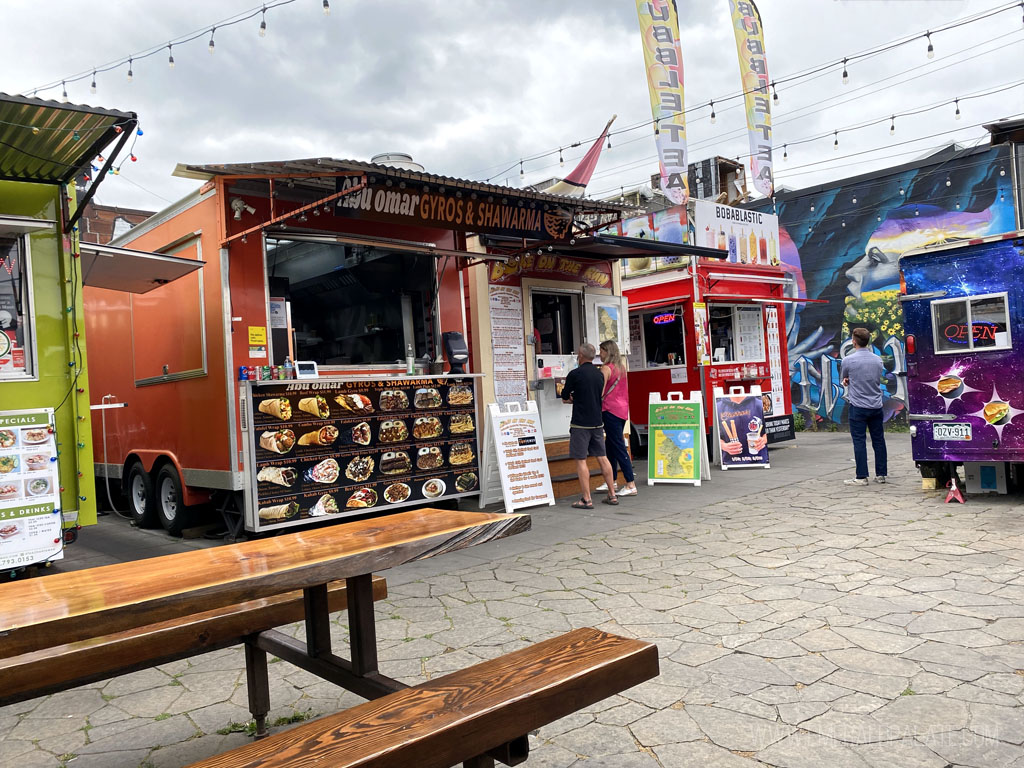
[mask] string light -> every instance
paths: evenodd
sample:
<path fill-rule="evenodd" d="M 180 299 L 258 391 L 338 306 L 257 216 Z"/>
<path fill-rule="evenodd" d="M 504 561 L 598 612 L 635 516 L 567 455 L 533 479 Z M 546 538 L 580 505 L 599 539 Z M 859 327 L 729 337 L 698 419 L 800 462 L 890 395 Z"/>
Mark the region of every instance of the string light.
<path fill-rule="evenodd" d="M 267 27 L 265 17 L 266 9 L 265 5 L 262 10 L 262 16 L 261 21 L 259 27 L 259 37 L 266 37 L 266 31 Z"/>
<path fill-rule="evenodd" d="M 127 81 L 131 83 L 133 79 L 132 62 L 133 60 L 129 57 L 128 62 Z"/>
<path fill-rule="evenodd" d="M 214 35 L 216 30 L 216 26 L 211 28 L 211 36 L 208 45 L 208 52 L 212 55 L 215 51 L 215 46 Z"/>
<path fill-rule="evenodd" d="M 895 133 L 895 119 L 894 115 L 892 115 L 891 120 L 890 130 L 889 132 L 892 137 Z"/>
<path fill-rule="evenodd" d="M 784 144 L 784 149 L 783 160 L 786 161 L 788 160 L 788 151 L 787 146 L 788 145 Z"/>
<path fill-rule="evenodd" d="M 926 33 L 926 37 L 928 41 L 927 52 L 927 59 L 933 59 L 935 55 L 934 48 L 931 40 L 930 31 Z"/>
<path fill-rule="evenodd" d="M 951 184 L 951 179 L 948 173 L 945 182 L 945 186 L 950 188 Z"/>
<path fill-rule="evenodd" d="M 1005 201 L 1005 197 L 1004 192 L 1001 191 L 1000 194 L 1000 201 L 1003 202 Z"/>
<path fill-rule="evenodd" d="M 857 203 L 857 198 L 858 197 L 854 196 L 852 198 L 852 204 L 856 205 Z"/>
<path fill-rule="evenodd" d="M 521 159 L 520 164 L 520 179 L 522 182 L 525 178 L 525 174 L 523 166 L 523 162 Z"/>
<path fill-rule="evenodd" d="M 838 133 L 836 130 L 834 133 L 835 137 L 834 146 L 834 151 L 838 151 L 839 146 L 838 139 Z"/>
<path fill-rule="evenodd" d="M 713 99 L 710 103 L 711 112 L 710 115 L 710 120 L 711 124 L 716 124 L 716 113 L 714 107 L 714 103 Z"/>
<path fill-rule="evenodd" d="M 960 121 L 961 117 L 961 112 L 959 106 L 959 100 L 958 97 L 955 101 L 956 108 L 955 113 L 955 119 Z"/>
<path fill-rule="evenodd" d="M 323 6 L 323 12 L 325 16 L 330 15 L 330 5 L 329 0 L 323 0 L 322 8 Z"/>
<path fill-rule="evenodd" d="M 905 196 L 905 189 L 901 186 L 899 189 L 899 195 L 901 196 Z"/>
<path fill-rule="evenodd" d="M 94 94 L 97 92 L 96 71 L 94 70 L 92 75 L 92 79 L 90 87 L 90 92 Z"/>
<path fill-rule="evenodd" d="M 815 211 L 815 207 L 814 203 L 811 203 L 810 207 L 810 211 L 813 212 Z"/>
<path fill-rule="evenodd" d="M 771 85 L 773 93 L 773 103 L 777 106 L 779 99 L 775 85 L 775 81 L 772 81 Z"/>
<path fill-rule="evenodd" d="M 64 81 L 62 81 L 62 99 L 65 103 L 69 101 L 68 95 Z"/>
<path fill-rule="evenodd" d="M 168 65 L 171 70 L 175 67 L 175 61 L 173 55 L 172 44 L 167 44 L 168 54 Z"/>
<path fill-rule="evenodd" d="M 1005 168 L 1002 166 L 1000 166 L 999 174 L 1001 177 L 1005 177 Z"/>
<path fill-rule="evenodd" d="M 849 82 L 849 78 L 847 68 L 847 63 L 848 59 L 844 57 L 843 61 L 843 65 L 842 80 L 843 85 L 847 85 Z"/>
<path fill-rule="evenodd" d="M 612 149 L 611 134 L 612 133 L 609 133 L 607 139 L 607 149 Z"/>
<path fill-rule="evenodd" d="M 654 124 L 654 133 L 656 136 L 660 135 L 660 124 L 659 119 L 655 119 Z"/>
<path fill-rule="evenodd" d="M 564 159 L 563 155 L 562 148 L 559 148 L 559 165 L 560 167 L 564 167 Z"/>
<path fill-rule="evenodd" d="M 958 210 L 962 207 L 958 199 L 955 204 L 956 209 Z"/>
<path fill-rule="evenodd" d="M 841 223 L 841 225 L 844 229 L 846 227 L 846 223 L 844 218 Z"/>

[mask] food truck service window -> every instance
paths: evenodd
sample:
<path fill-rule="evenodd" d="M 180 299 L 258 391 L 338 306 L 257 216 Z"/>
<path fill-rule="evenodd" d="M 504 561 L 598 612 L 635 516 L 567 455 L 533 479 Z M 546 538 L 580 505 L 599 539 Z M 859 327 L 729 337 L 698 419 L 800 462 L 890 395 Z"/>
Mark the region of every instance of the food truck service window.
<path fill-rule="evenodd" d="M 679 306 L 663 308 L 642 314 L 643 352 L 644 350 L 643 367 L 650 368 L 671 365 L 685 365 L 685 335 L 682 311 Z"/>
<path fill-rule="evenodd" d="M 31 269 L 29 264 L 28 239 L 27 235 L 0 236 L 0 380 L 32 379 L 35 375 L 34 342 L 34 316 L 32 310 L 32 294 L 30 280 Z"/>
<path fill-rule="evenodd" d="M 713 363 L 731 363 L 760 362 L 764 361 L 764 336 L 761 307 L 712 305 L 709 309 L 709 331 L 711 342 Z"/>
<path fill-rule="evenodd" d="M 435 258 L 428 254 L 389 251 L 382 248 L 267 238 L 267 270 L 272 296 L 285 296 L 290 305 L 292 330 L 296 359 L 316 361 L 320 366 L 365 366 L 403 364 L 409 344 L 415 357 L 435 357 L 430 326 L 435 286 Z"/>
<path fill-rule="evenodd" d="M 931 305 L 934 344 L 936 353 L 947 354 L 975 351 L 992 351 L 1008 349 L 1012 346 L 1006 293 L 1000 293 L 937 301 L 933 301 Z"/>

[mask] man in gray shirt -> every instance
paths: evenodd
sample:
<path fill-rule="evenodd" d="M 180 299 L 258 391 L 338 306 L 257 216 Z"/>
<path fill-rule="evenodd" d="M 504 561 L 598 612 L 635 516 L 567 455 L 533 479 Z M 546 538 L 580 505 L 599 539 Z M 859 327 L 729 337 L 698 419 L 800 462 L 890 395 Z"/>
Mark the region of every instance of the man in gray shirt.
<path fill-rule="evenodd" d="M 848 485 L 868 485 L 868 470 L 866 440 L 866 431 L 870 431 L 875 463 L 875 482 L 885 484 L 887 473 L 887 455 L 884 437 L 881 383 L 885 372 L 881 359 L 869 349 L 870 335 L 866 328 L 855 328 L 851 334 L 855 350 L 843 359 L 841 367 L 841 380 L 846 389 L 845 396 L 849 403 L 849 425 L 854 448 L 856 467 L 856 478 L 843 481 Z"/>

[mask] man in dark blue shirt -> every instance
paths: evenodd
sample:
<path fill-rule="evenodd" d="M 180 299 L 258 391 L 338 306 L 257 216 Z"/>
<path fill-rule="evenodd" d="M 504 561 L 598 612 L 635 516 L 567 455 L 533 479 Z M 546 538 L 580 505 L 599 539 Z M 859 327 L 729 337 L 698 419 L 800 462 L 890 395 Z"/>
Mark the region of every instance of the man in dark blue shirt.
<path fill-rule="evenodd" d="M 869 349 L 870 335 L 866 328 L 855 328 L 851 334 L 855 350 L 843 359 L 841 367 L 841 376 L 846 398 L 849 403 L 849 425 L 854 448 L 856 467 L 856 478 L 843 481 L 848 485 L 867 485 L 869 481 L 866 442 L 866 432 L 870 431 L 871 440 L 875 463 L 875 479 L 877 483 L 885 483 L 887 478 L 887 454 L 884 435 L 881 383 L 885 370 L 882 361 Z"/>
<path fill-rule="evenodd" d="M 561 396 L 564 401 L 572 403 L 569 448 L 570 457 L 576 461 L 578 477 L 583 497 L 571 506 L 578 509 L 593 509 L 590 484 L 590 469 L 587 462 L 589 456 L 596 457 L 609 491 L 604 503 L 615 505 L 619 503 L 614 491 L 615 481 L 610 464 L 606 456 L 604 425 L 601 406 L 605 378 L 593 364 L 597 349 L 592 344 L 584 343 L 577 351 L 578 367 L 569 372 L 565 380 Z"/>

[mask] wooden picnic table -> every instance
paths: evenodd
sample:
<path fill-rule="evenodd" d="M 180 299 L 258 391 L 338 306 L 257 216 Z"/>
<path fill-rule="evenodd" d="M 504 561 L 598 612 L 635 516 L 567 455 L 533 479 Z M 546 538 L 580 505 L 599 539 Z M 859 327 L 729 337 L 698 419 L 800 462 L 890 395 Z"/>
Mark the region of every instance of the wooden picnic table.
<path fill-rule="evenodd" d="M 531 522 L 529 515 L 455 511 L 427 508 L 274 536 L 270 538 L 14 582 L 0 586 L 0 659 L 68 643 L 110 635 L 300 589 L 304 594 L 305 642 L 273 629 L 245 639 L 250 706 L 261 732 L 270 701 L 265 659 L 268 652 L 371 700 L 405 688 L 404 684 L 378 673 L 371 574 L 415 561 L 433 557 L 529 530 Z M 334 655 L 331 646 L 327 584 L 344 579 L 347 583 L 350 627 L 350 660 Z"/>

